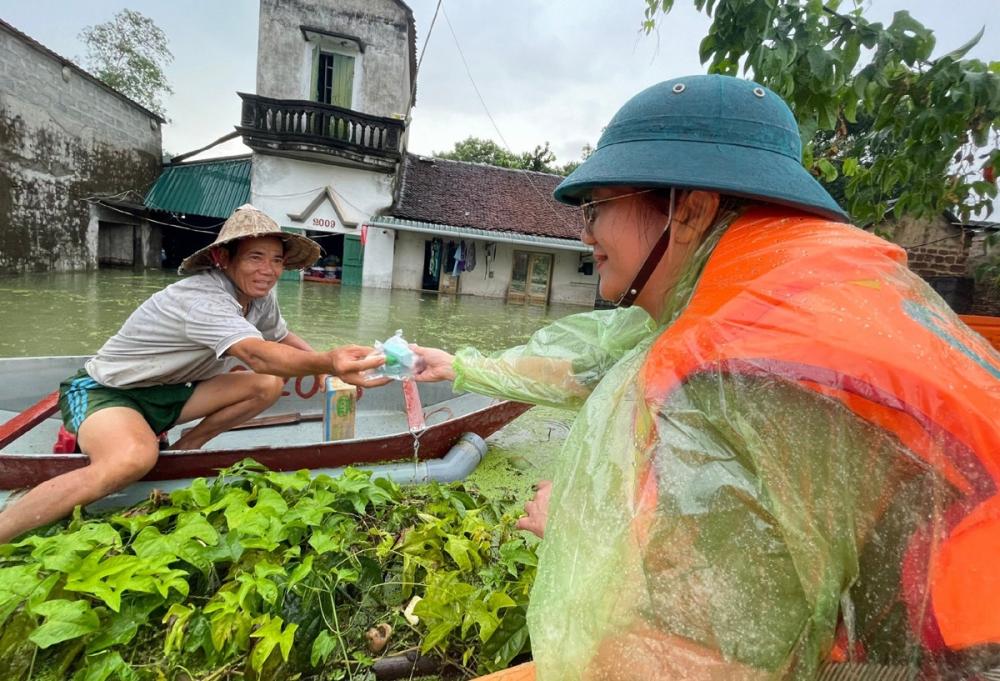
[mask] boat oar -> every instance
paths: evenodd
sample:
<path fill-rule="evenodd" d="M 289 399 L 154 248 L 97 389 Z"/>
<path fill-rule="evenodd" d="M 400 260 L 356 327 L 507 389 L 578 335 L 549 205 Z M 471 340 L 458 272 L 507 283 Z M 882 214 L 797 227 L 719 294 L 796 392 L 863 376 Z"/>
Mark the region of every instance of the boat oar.
<path fill-rule="evenodd" d="M 4 447 L 14 441 L 52 415 L 58 410 L 58 391 L 54 391 L 4 423 L 0 425 L 0 448 Z"/>

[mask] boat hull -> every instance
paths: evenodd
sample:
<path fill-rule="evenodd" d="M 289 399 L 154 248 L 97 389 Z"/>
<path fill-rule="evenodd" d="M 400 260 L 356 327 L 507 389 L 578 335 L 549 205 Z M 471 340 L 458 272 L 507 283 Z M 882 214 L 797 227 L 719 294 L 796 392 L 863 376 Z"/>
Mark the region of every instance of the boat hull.
<path fill-rule="evenodd" d="M 407 429 L 403 395 L 398 383 L 365 391 L 357 410 L 359 438 L 336 441 L 320 441 L 323 394 L 307 381 L 291 379 L 281 400 L 261 416 L 280 419 L 283 414 L 301 417 L 292 424 L 242 430 L 224 434 L 200 450 L 162 451 L 155 466 L 142 480 L 149 481 L 179 480 L 211 475 L 249 457 L 273 470 L 332 469 L 347 466 L 363 466 L 405 459 L 436 459 L 447 453 L 463 433 L 471 432 L 485 438 L 528 410 L 530 405 L 466 394 L 455 395 L 448 384 L 421 384 L 420 391 L 427 428 L 416 435 Z M 60 422 L 55 416 L 42 416 L 32 428 L 26 428 L 22 417 L 16 432 L 0 452 L 0 490 L 23 489 L 89 464 L 85 454 L 50 454 Z M 0 383 L 0 407 L 8 417 L 43 401 L 58 381 L 72 374 L 86 358 L 75 357 L 0 359 L 0 375 L 7 378 Z M 180 436 L 181 428 L 172 429 L 171 441 Z M 0 423 L 11 424 L 11 419 L 0 418 Z"/>

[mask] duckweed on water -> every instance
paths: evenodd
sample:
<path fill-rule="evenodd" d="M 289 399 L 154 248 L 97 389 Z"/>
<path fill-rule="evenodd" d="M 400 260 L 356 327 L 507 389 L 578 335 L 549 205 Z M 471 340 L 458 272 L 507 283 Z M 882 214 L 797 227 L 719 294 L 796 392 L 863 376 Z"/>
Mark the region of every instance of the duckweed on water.
<path fill-rule="evenodd" d="M 537 563 L 533 548 L 513 526 L 520 509 L 510 498 L 490 499 L 460 484 L 404 488 L 351 469 L 341 478 L 272 473 L 247 460 L 212 481 L 196 480 L 191 486 L 118 514 L 86 519 L 77 515 L 69 524 L 0 548 L 0 679 L 59 678 L 77 681 L 214 679 L 371 679 L 374 657 L 418 650 L 469 676 L 502 668 L 529 646 L 524 614 Z M 387 623 L 392 632 L 384 649 L 376 655 L 367 646 L 366 631 Z"/>

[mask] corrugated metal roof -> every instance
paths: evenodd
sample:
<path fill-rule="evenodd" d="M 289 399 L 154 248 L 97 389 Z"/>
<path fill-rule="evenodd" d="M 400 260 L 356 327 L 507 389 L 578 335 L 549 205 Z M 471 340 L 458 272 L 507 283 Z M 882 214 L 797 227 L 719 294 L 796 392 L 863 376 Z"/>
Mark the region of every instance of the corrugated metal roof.
<path fill-rule="evenodd" d="M 207 160 L 166 166 L 145 198 L 145 205 L 150 209 L 168 212 L 219 218 L 228 218 L 235 208 L 248 202 L 250 194 L 250 181 L 251 159 L 247 157 Z"/>
<path fill-rule="evenodd" d="M 576 239 L 565 239 L 512 232 L 507 232 L 424 222 L 404 219 L 388 216 L 373 216 L 367 224 L 374 226 L 430 234 L 438 236 L 464 238 L 515 244 L 530 247 L 539 247 L 588 253 L 592 252 L 593 248 Z"/>

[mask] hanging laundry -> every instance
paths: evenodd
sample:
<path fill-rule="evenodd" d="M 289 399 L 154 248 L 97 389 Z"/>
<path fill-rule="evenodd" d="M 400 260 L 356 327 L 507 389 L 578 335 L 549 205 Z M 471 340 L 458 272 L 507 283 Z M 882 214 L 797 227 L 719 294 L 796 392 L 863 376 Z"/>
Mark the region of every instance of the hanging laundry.
<path fill-rule="evenodd" d="M 496 249 L 496 243 L 492 242 L 487 242 L 484 247 L 484 254 L 486 261 L 486 266 L 484 269 L 484 280 L 487 279 L 491 271 L 491 265 L 495 257 Z"/>
<path fill-rule="evenodd" d="M 449 241 L 447 245 L 445 261 L 445 271 L 450 273 L 453 269 L 455 264 L 455 257 L 457 246 L 455 242 Z"/>
<path fill-rule="evenodd" d="M 462 258 L 463 246 L 464 242 L 460 242 L 456 249 L 455 256 L 455 260 L 454 265 L 452 271 L 452 276 L 457 277 L 460 275 L 462 266 Z"/>
<path fill-rule="evenodd" d="M 474 241 L 470 241 L 467 248 L 464 251 L 464 271 L 468 272 L 474 270 L 476 263 L 476 247 Z"/>
<path fill-rule="evenodd" d="M 430 254 L 427 274 L 432 277 L 437 277 L 440 271 L 443 242 L 439 239 L 433 239 L 431 242 Z"/>

